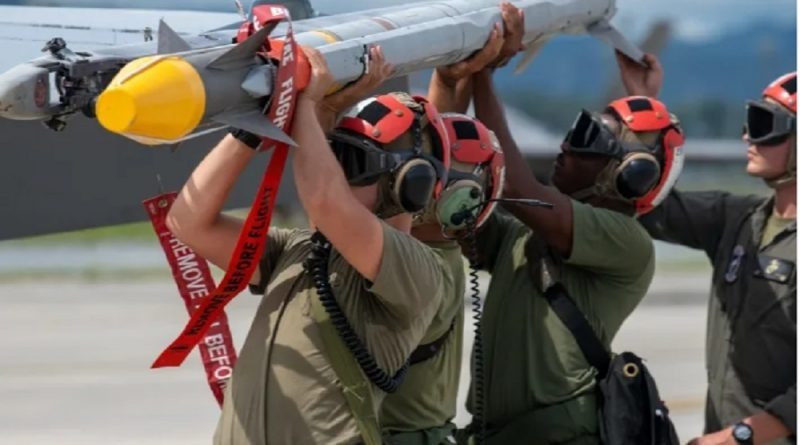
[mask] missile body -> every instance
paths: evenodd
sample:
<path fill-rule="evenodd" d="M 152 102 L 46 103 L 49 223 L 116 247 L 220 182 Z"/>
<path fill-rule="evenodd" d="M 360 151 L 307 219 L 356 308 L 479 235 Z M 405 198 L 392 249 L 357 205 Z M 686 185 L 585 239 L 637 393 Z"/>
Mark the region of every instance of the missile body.
<path fill-rule="evenodd" d="M 484 46 L 494 23 L 502 23 L 497 0 L 452 0 L 412 4 L 397 10 L 363 16 L 352 21 L 333 23 L 323 28 L 298 34 L 297 39 L 301 44 L 318 48 L 325 56 L 332 74 L 337 81 L 344 83 L 357 79 L 363 72 L 363 65 L 352 62 L 362 57 L 364 45 L 380 44 L 386 57 L 395 68 L 395 75 L 400 76 L 416 71 L 462 60 Z M 616 11 L 614 0 L 522 0 L 511 2 L 525 12 L 525 36 L 522 42 L 527 45 L 539 40 L 545 40 L 558 33 L 583 33 L 592 24 L 610 19 Z"/>
<path fill-rule="evenodd" d="M 274 90 L 274 67 L 257 57 L 256 53 L 267 36 L 264 31 L 239 44 L 219 44 L 231 41 L 234 31 L 228 28 L 209 33 L 200 41 L 194 38 L 184 40 L 163 25 L 157 45 L 130 45 L 117 51 L 113 47 L 95 57 L 117 60 L 131 60 L 140 55 L 149 57 L 133 61 L 122 69 L 100 96 L 94 109 L 100 122 L 106 129 L 147 144 L 174 143 L 225 125 L 233 125 L 263 136 L 288 142 L 288 138 L 266 121 L 260 112 Z M 497 0 L 443 0 L 376 9 L 334 16 L 319 17 L 295 23 L 295 38 L 299 44 L 319 49 L 326 59 L 335 80 L 339 87 L 360 77 L 366 69 L 367 45 L 380 45 L 387 59 L 395 68 L 393 75 L 402 76 L 418 70 L 456 62 L 469 56 L 484 45 L 494 24 L 502 22 Z M 511 2 L 525 12 L 525 44 L 535 48 L 555 34 L 588 32 L 597 25 L 609 30 L 608 20 L 616 13 L 615 0 L 518 0 Z M 28 102 L 18 114 L 0 109 L 0 116 L 15 118 L 45 118 L 54 114 L 54 109 L 30 104 L 33 94 L 20 95 L 20 89 L 27 91 L 36 84 L 21 72 L 10 82 L 0 75 L 0 105 L 13 82 L 17 97 L 25 97 Z M 269 31 L 276 40 L 285 33 L 285 24 Z"/>

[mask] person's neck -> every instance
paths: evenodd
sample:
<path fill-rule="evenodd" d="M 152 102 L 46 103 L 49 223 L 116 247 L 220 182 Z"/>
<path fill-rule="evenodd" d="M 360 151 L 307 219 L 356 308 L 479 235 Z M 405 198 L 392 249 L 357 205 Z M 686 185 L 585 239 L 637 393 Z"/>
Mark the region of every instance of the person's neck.
<path fill-rule="evenodd" d="M 410 233 L 411 231 L 413 219 L 412 215 L 407 213 L 401 213 L 401 214 L 385 219 L 386 223 L 388 224 L 397 230 L 406 233 Z"/>
<path fill-rule="evenodd" d="M 774 208 L 773 212 L 778 217 L 784 219 L 796 219 L 796 198 L 797 196 L 796 181 L 792 181 L 791 183 L 783 184 L 778 187 L 775 191 Z"/>
<path fill-rule="evenodd" d="M 416 239 L 424 243 L 433 242 L 438 242 L 447 241 L 448 239 L 443 236 L 441 228 L 436 224 L 424 224 L 424 225 L 412 227 L 411 235 Z"/>

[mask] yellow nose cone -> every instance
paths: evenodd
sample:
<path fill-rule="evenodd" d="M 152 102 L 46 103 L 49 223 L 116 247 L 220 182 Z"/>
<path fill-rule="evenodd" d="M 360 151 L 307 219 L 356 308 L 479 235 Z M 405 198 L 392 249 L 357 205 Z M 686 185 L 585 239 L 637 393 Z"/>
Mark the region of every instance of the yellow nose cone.
<path fill-rule="evenodd" d="M 205 109 L 205 91 L 201 77 L 194 68 L 182 58 L 176 57 L 152 56 L 134 60 L 123 68 L 99 97 L 96 106 L 96 115 L 101 125 L 109 131 L 127 136 L 142 142 L 156 143 L 176 140 L 185 136 L 197 127 L 201 120 Z"/>

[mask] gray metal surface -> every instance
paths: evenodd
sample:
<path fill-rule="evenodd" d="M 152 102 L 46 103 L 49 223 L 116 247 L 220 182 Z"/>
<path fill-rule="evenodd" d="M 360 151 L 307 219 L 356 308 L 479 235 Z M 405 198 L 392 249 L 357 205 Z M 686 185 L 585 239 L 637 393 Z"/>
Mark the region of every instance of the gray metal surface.
<path fill-rule="evenodd" d="M 0 119 L 0 152 L 3 158 L 0 167 L 0 216 L 0 240 L 146 220 L 146 214 L 140 202 L 160 191 L 155 174 L 160 173 L 165 190 L 178 190 L 195 166 L 224 133 L 204 136 L 181 145 L 175 153 L 166 148 L 150 149 L 131 141 L 104 131 L 94 122 L 82 117 L 76 117 L 62 134 L 49 131 L 41 123 L 33 121 L 23 122 Z M 261 154 L 246 170 L 228 201 L 228 208 L 248 207 L 267 162 L 268 154 Z M 288 168 L 279 193 L 279 202 L 289 206 L 296 201 L 290 172 Z"/>

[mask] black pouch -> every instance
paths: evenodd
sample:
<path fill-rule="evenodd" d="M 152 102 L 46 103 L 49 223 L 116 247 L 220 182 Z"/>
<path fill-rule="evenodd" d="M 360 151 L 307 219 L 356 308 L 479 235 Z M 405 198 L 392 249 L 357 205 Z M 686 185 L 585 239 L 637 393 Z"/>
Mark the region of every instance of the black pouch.
<path fill-rule="evenodd" d="M 669 417 L 667 409 L 660 397 L 653 378 L 641 359 L 630 351 L 612 356 L 597 337 L 587 320 L 560 283 L 555 283 L 546 290 L 545 296 L 551 307 L 575 338 L 588 362 L 598 370 L 597 385 L 599 394 L 598 417 L 601 441 L 608 445 L 680 445 L 674 426 Z"/>
<path fill-rule="evenodd" d="M 668 415 L 668 410 L 660 398 L 654 380 L 640 358 L 631 352 L 623 352 L 612 359 L 605 378 L 598 381 L 598 387 L 602 396 L 599 421 L 601 438 L 605 444 L 631 444 L 678 445 L 679 441 L 673 425 Z"/>

